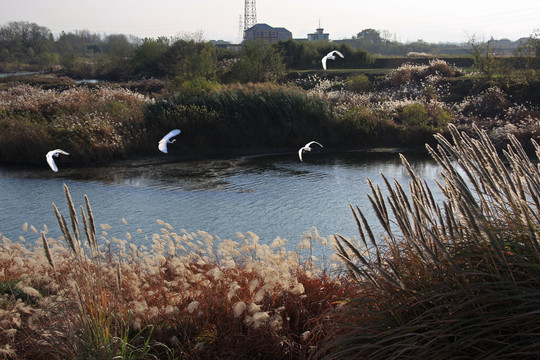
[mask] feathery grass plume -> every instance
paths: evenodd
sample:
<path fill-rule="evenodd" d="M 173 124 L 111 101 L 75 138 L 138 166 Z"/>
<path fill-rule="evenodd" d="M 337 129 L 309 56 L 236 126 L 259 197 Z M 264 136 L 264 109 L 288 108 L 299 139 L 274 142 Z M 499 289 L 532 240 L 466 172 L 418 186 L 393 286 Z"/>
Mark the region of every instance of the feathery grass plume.
<path fill-rule="evenodd" d="M 85 232 L 85 236 L 86 236 L 91 253 L 92 256 L 96 256 L 93 251 L 94 248 L 91 237 L 87 218 L 82 205 L 80 206 L 80 210 L 83 226 L 83 228 Z"/>
<path fill-rule="evenodd" d="M 33 293 L 30 287 L 43 295 L 39 300 L 23 292 L 17 295 L 21 305 L 0 302 L 0 327 L 2 323 L 4 306 L 8 306 L 9 318 L 18 320 L 18 327 L 25 336 L 9 338 L 6 343 L 18 349 L 17 356 L 23 358 L 41 356 L 79 358 L 135 357 L 147 350 L 146 357 L 173 358 L 173 354 L 186 358 L 208 357 L 249 358 L 261 353 L 265 357 L 308 359 L 314 347 L 334 324 L 328 313 L 350 294 L 358 292 L 349 279 L 337 273 L 330 275 L 322 269 L 312 265 L 312 259 L 305 260 L 295 251 L 286 250 L 281 239 L 273 246 L 261 243 L 256 235 L 250 232 L 243 234 L 236 240 L 222 240 L 203 231 L 178 233 L 164 222 L 165 231 L 150 237 L 151 246 L 138 245 L 113 237 L 103 237 L 104 246 L 90 246 L 92 252 L 88 258 L 82 250 L 78 256 L 67 240 L 62 242 L 46 238 L 55 270 L 54 278 L 45 270 L 51 265 L 43 254 L 44 246 L 13 244 L 6 240 L 0 244 L 0 275 L 8 279 L 23 279 L 27 293 Z M 85 228 L 79 235 L 92 237 L 93 217 L 82 207 L 79 222 Z M 59 224 L 67 234 L 71 229 L 56 208 Z M 203 343 L 202 354 L 195 349 L 195 343 Z M 309 339 L 302 340 L 302 334 L 311 331 Z M 152 324 L 161 324 L 151 333 Z M 319 238 L 315 230 L 312 239 Z"/>
<path fill-rule="evenodd" d="M 46 238 L 45 234 L 42 230 L 41 235 L 41 236 L 45 253 L 47 259 L 51 267 L 55 270 L 54 262 L 53 261 L 50 251 L 47 239 Z"/>
<path fill-rule="evenodd" d="M 78 250 L 75 246 L 75 243 L 66 222 L 64 217 L 60 213 L 55 203 L 52 203 L 53 208 L 60 228 L 64 236 L 64 237 L 74 254 L 79 255 Z"/>
<path fill-rule="evenodd" d="M 76 213 L 72 198 L 68 188 L 66 184 L 63 184 L 63 187 L 65 195 L 67 200 L 68 208 L 70 215 L 71 223 L 75 240 L 77 240 L 77 245 L 79 249 L 82 245 L 80 242 L 80 236 L 78 222 L 77 213 Z"/>
<path fill-rule="evenodd" d="M 380 249 L 381 260 L 364 256 L 362 250 L 344 237 L 337 235 L 336 250 L 356 281 L 361 284 L 361 297 L 352 299 L 334 313 L 344 326 L 330 334 L 318 355 L 323 358 L 358 358 L 385 359 L 451 357 L 475 358 L 479 357 L 512 358 L 540 353 L 538 311 L 540 307 L 540 256 L 539 247 L 540 217 L 540 168 L 531 161 L 516 138 L 511 136 L 503 161 L 483 130 L 476 128 L 474 136 L 459 132 L 455 126 L 449 125 L 452 143 L 440 134 L 435 136 L 439 144 L 436 151 L 428 145 L 428 151 L 441 167 L 443 183 L 437 182 L 445 200 L 442 205 L 436 204 L 426 182 L 416 176 L 404 156 L 401 161 L 411 176 L 408 197 L 398 182 L 391 184 L 383 177 L 389 193 L 385 204 L 378 188 L 372 187 L 371 202 L 386 233 L 375 246 Z M 360 222 L 361 211 L 351 207 L 360 230 L 369 225 Z M 385 214 L 384 206 L 388 206 L 392 213 L 391 221 Z"/>
<path fill-rule="evenodd" d="M 89 200 L 87 195 L 85 193 L 84 197 L 87 211 L 88 215 L 89 225 L 91 238 L 88 239 L 90 243 L 90 239 L 95 249 L 96 248 L 97 248 L 96 234 L 96 230 L 94 217 L 91 208 Z"/>

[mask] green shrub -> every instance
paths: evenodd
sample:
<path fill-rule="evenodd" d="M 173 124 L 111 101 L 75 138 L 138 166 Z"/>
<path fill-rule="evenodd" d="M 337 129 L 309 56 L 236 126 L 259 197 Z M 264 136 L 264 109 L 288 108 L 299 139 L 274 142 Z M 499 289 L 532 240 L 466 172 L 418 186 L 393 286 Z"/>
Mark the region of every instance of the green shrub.
<path fill-rule="evenodd" d="M 429 117 L 426 108 L 422 104 L 418 103 L 415 103 L 404 106 L 399 117 L 402 124 L 408 127 L 424 128 L 428 126 L 428 121 Z"/>
<path fill-rule="evenodd" d="M 183 96 L 197 96 L 203 93 L 211 90 L 216 88 L 220 85 L 214 81 L 211 81 L 203 77 L 199 77 L 186 81 L 184 77 L 178 76 L 172 81 L 168 84 L 168 88 L 170 91 L 181 92 Z"/>
<path fill-rule="evenodd" d="M 360 93 L 369 91 L 371 89 L 372 85 L 367 75 L 357 75 L 350 78 L 347 81 L 347 88 L 352 91 Z"/>

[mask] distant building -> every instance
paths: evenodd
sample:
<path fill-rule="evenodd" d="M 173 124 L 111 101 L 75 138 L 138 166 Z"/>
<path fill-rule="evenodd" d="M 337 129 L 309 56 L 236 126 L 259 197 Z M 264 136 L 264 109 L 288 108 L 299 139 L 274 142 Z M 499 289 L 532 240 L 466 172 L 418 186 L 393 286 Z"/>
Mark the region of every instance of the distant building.
<path fill-rule="evenodd" d="M 229 42 L 222 40 L 210 40 L 210 43 L 219 48 L 238 51 L 240 49 L 240 45 L 236 44 L 232 44 Z"/>
<path fill-rule="evenodd" d="M 244 33 L 244 40 L 246 41 L 261 40 L 265 42 L 270 42 L 285 41 L 292 38 L 292 33 L 288 30 L 282 27 L 276 28 L 270 26 L 266 24 L 262 23 L 263 24 L 257 24 L 247 29 Z"/>
<path fill-rule="evenodd" d="M 315 33 L 311 33 L 307 34 L 307 38 L 298 38 L 294 40 L 301 42 L 310 41 L 329 41 L 329 33 L 324 33 L 324 29 L 320 26 L 320 20 L 319 22 L 319 28 L 317 28 Z"/>
<path fill-rule="evenodd" d="M 319 28 L 316 29 L 316 33 L 313 33 L 307 34 L 308 38 L 308 41 L 315 41 L 324 40 L 328 41 L 329 39 L 329 33 L 324 33 L 324 29 L 320 27 L 320 25 L 319 23 Z"/>

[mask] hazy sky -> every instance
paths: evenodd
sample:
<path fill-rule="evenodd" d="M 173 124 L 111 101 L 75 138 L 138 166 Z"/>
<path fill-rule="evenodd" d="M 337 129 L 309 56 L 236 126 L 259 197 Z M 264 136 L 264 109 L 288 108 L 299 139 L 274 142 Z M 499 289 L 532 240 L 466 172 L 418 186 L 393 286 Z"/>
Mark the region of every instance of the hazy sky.
<path fill-rule="evenodd" d="M 400 0 L 375 1 L 341 0 L 257 0 L 257 22 L 286 28 L 292 32 L 294 38 L 306 38 L 308 33 L 313 33 L 320 23 L 332 40 L 349 38 L 366 28 L 385 30 L 399 41 L 406 42 L 421 39 L 428 42 L 466 42 L 473 34 L 478 39 L 488 40 L 492 35 L 495 39 L 507 38 L 513 40 L 531 35 L 535 29 L 540 29 L 540 2 L 536 0 L 493 1 L 461 0 L 440 1 Z M 235 42 L 239 35 L 239 17 L 244 12 L 244 0 L 94 0 L 90 1 L 60 0 L 0 0 L 0 26 L 12 21 L 29 21 L 48 28 L 56 35 L 63 31 L 86 30 L 103 34 L 130 34 L 139 37 L 178 36 L 201 31 L 205 40 L 220 39 Z"/>

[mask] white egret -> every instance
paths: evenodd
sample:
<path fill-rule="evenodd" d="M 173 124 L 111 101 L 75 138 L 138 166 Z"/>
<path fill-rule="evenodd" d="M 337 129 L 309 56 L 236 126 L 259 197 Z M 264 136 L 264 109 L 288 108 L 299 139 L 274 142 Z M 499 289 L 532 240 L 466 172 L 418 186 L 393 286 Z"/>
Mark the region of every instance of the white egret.
<path fill-rule="evenodd" d="M 164 153 L 168 153 L 167 146 L 168 143 L 173 143 L 177 140 L 175 139 L 169 140 L 173 137 L 178 135 L 181 131 L 178 129 L 174 129 L 167 134 L 160 140 L 158 145 L 158 149 Z"/>
<path fill-rule="evenodd" d="M 341 58 L 344 58 L 343 54 L 341 53 L 337 50 L 334 50 L 332 51 L 322 58 L 322 65 L 325 71 L 327 69 L 326 65 L 326 61 L 329 59 L 331 60 L 335 60 L 336 58 L 334 54 L 338 54 Z"/>
<path fill-rule="evenodd" d="M 69 155 L 70 154 L 60 149 L 50 150 L 46 155 L 46 158 L 49 165 L 54 172 L 57 172 L 58 170 L 57 166 L 52 156 L 57 157 L 61 154 L 65 155 Z"/>
<path fill-rule="evenodd" d="M 299 149 L 298 154 L 301 161 L 303 161 L 302 157 L 302 153 L 305 151 L 310 151 L 312 150 L 310 146 L 313 144 L 316 144 L 322 147 L 323 147 L 321 144 L 315 141 L 312 141 L 308 143 L 303 147 Z"/>

